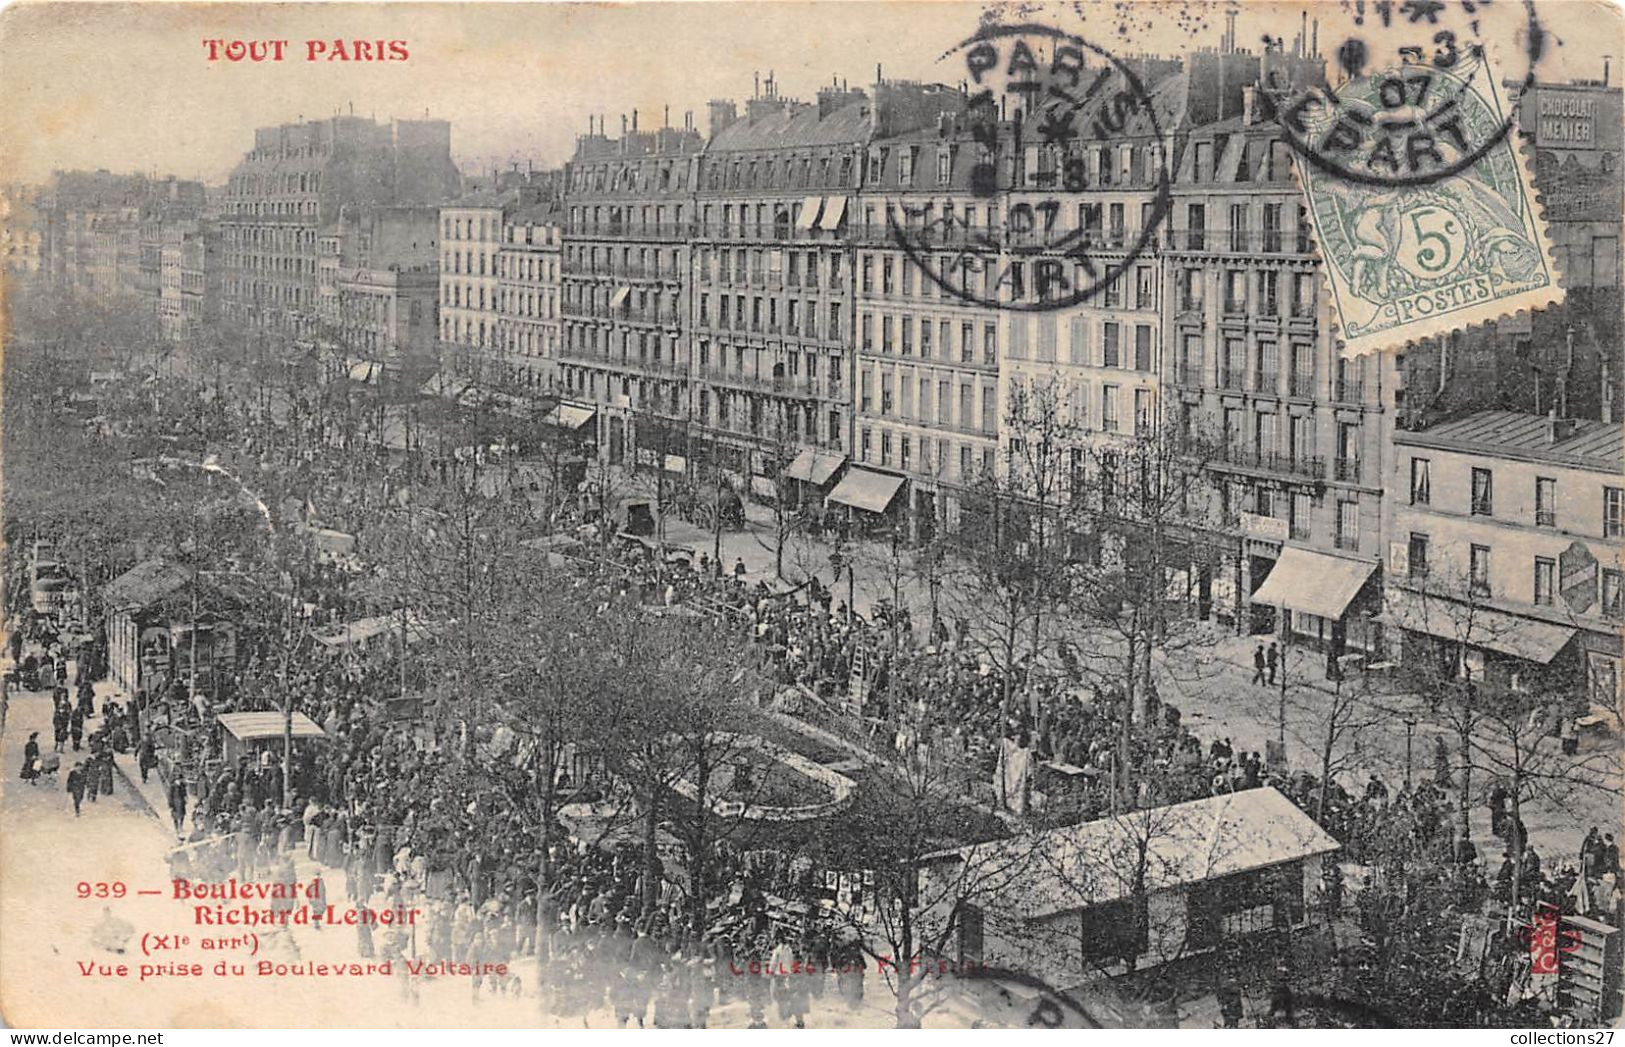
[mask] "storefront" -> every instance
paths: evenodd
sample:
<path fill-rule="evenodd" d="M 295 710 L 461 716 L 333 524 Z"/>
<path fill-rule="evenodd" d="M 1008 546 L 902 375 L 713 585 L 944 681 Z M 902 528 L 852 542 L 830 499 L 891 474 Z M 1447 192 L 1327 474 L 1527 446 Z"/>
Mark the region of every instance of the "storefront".
<path fill-rule="evenodd" d="M 1375 562 L 1351 559 L 1291 546 L 1283 548 L 1274 563 L 1255 555 L 1248 568 L 1254 587 L 1249 599 L 1252 605 L 1278 609 L 1283 618 L 1270 630 L 1285 637 L 1290 631 L 1292 642 L 1319 648 L 1339 657 L 1346 651 L 1376 652 L 1381 646 L 1380 625 L 1374 621 L 1380 598 Z"/>
<path fill-rule="evenodd" d="M 827 498 L 827 505 L 847 507 L 858 530 L 881 531 L 898 524 L 898 494 L 904 483 L 903 477 L 852 466 Z"/>

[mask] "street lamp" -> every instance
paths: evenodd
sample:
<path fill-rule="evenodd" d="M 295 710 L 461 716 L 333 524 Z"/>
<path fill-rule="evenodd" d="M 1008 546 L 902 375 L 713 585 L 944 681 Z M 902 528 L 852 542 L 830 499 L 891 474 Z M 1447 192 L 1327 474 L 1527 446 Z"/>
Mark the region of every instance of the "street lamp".
<path fill-rule="evenodd" d="M 1405 767 L 1404 787 L 1408 794 L 1412 786 L 1413 762 L 1412 758 L 1413 750 L 1413 733 L 1418 721 L 1412 717 L 1407 717 L 1403 720 L 1406 730 Z"/>

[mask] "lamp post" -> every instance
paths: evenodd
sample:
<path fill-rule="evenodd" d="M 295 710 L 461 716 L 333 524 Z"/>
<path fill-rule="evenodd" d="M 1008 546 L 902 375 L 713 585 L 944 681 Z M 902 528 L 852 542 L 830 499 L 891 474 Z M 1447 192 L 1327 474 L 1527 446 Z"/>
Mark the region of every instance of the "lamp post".
<path fill-rule="evenodd" d="M 1407 793 L 1411 791 L 1413 771 L 1413 733 L 1418 721 L 1413 718 L 1407 717 L 1403 720 L 1406 731 L 1405 766 L 1404 786 Z"/>

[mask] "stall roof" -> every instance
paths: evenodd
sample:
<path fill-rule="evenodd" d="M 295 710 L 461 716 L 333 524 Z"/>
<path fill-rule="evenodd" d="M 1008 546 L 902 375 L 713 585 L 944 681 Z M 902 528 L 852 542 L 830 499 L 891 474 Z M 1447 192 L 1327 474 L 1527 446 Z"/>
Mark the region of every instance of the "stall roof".
<path fill-rule="evenodd" d="M 560 403 L 543 417 L 548 424 L 572 431 L 579 430 L 595 417 L 595 410 L 568 403 Z"/>
<path fill-rule="evenodd" d="M 179 566 L 164 560 L 155 558 L 142 562 L 109 583 L 104 590 L 105 603 L 110 607 L 120 609 L 145 608 L 186 586 L 189 580 L 188 573 Z"/>
<path fill-rule="evenodd" d="M 847 460 L 845 454 L 820 452 L 809 447 L 800 451 L 787 469 L 785 474 L 789 479 L 810 483 L 816 486 L 824 486 Z"/>
<path fill-rule="evenodd" d="M 983 868 L 1012 870 L 1001 900 L 1022 918 L 1039 919 L 1132 897 L 1137 872 L 1142 872 L 1147 892 L 1172 889 L 1334 852 L 1340 845 L 1285 796 L 1272 787 L 1261 787 L 1107 818 L 1027 836 L 929 854 L 922 863 L 934 867 L 968 860 Z M 1146 861 L 1138 860 L 1143 846 Z"/>
<path fill-rule="evenodd" d="M 1444 596 L 1419 593 L 1389 585 L 1384 595 L 1384 610 L 1378 620 L 1388 625 L 1527 660 L 1542 665 L 1549 664 L 1577 633 L 1574 628 L 1466 603 Z"/>
<path fill-rule="evenodd" d="M 218 718 L 219 724 L 240 741 L 248 741 L 282 737 L 284 733 L 285 719 L 282 712 L 242 712 L 221 714 Z M 294 711 L 292 715 L 292 735 L 296 738 L 327 738 L 325 731 L 305 714 Z"/>
<path fill-rule="evenodd" d="M 1286 547 L 1261 585 L 1251 596 L 1252 602 L 1287 608 L 1333 620 L 1339 620 L 1377 566 L 1372 562 L 1358 561 L 1294 547 Z"/>
<path fill-rule="evenodd" d="M 829 496 L 830 501 L 873 513 L 882 513 L 887 509 L 903 482 L 903 478 L 853 467 L 847 473 Z"/>
<path fill-rule="evenodd" d="M 324 647 L 333 648 L 363 643 L 386 634 L 397 634 L 401 627 L 400 618 L 394 615 L 381 615 L 359 619 L 333 627 L 315 635 L 315 642 Z M 407 614 L 406 629 L 408 641 L 414 643 L 431 636 L 435 629 L 433 623 L 425 623 L 415 615 Z"/>

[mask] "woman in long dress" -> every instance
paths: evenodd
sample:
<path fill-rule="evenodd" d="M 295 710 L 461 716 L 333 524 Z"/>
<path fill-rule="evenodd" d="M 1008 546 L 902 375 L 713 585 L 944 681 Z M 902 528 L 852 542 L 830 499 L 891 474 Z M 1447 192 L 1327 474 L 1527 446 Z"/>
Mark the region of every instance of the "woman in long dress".
<path fill-rule="evenodd" d="M 40 755 L 40 747 L 38 741 L 38 731 L 31 733 L 25 745 L 23 765 L 20 776 L 22 780 L 28 781 L 31 785 L 39 775 L 36 765 Z"/>

